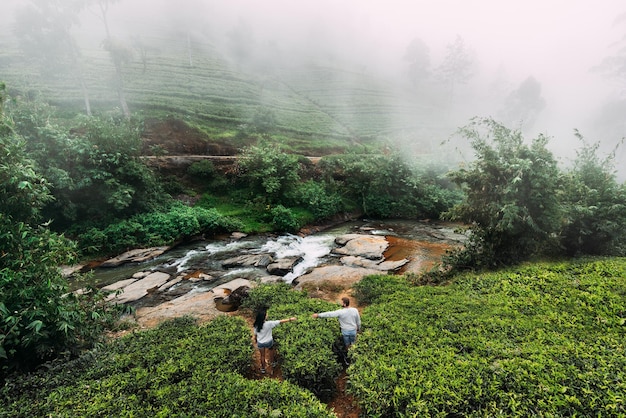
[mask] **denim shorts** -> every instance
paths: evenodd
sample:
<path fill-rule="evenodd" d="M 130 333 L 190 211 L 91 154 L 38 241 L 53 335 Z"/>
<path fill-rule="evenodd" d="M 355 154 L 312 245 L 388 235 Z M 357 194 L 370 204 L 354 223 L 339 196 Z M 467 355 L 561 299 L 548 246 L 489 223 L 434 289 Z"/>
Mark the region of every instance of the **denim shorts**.
<path fill-rule="evenodd" d="M 257 343 L 257 346 L 260 350 L 260 348 L 272 348 L 273 344 L 273 340 L 270 341 L 265 343 Z"/>
<path fill-rule="evenodd" d="M 354 343 L 356 340 L 357 331 L 356 330 L 353 330 L 349 331 L 344 331 L 342 332 L 343 340 L 345 345 L 348 346 Z"/>

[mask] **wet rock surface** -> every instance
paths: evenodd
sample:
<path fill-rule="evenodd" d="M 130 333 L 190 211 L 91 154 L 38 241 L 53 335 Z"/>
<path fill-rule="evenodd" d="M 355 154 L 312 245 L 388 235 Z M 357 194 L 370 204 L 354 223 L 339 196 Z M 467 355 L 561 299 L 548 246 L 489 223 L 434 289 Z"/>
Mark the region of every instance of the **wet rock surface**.
<path fill-rule="evenodd" d="M 221 271 L 216 271 L 204 261 L 194 261 L 185 272 L 179 272 L 176 257 L 157 267 L 135 273 L 130 277 L 119 280 L 102 288 L 112 292 L 109 297 L 110 303 L 126 304 L 135 308 L 135 319 L 142 326 L 149 326 L 170 318 L 189 315 L 205 320 L 225 313 L 216 307 L 216 301 L 238 305 L 246 296 L 248 291 L 259 283 L 284 282 L 286 274 L 291 273 L 301 260 L 300 256 L 277 257 L 270 252 L 265 252 L 243 246 L 238 255 L 225 257 L 219 262 Z M 372 226 L 358 228 L 356 233 L 339 234 L 334 238 L 333 247 L 328 258 L 321 264 L 304 271 L 291 282 L 296 289 L 317 289 L 331 282 L 333 286 L 348 289 L 366 275 L 423 271 L 428 265 L 424 260 L 434 260 L 441 257 L 445 250 L 462 242 L 464 237 L 449 227 L 441 229 L 438 225 L 426 224 L 421 225 L 401 224 L 392 228 L 379 228 Z M 166 248 L 161 247 L 156 249 L 136 250 L 115 258 L 116 262 L 129 263 L 142 257 L 154 257 L 158 251 L 166 252 Z M 264 270 L 267 275 L 253 278 L 246 277 L 247 269 Z M 246 238 L 245 234 L 230 236 L 231 244 Z M 225 279 L 223 269 L 233 269 L 233 276 Z M 400 234 L 411 234 L 411 239 L 403 238 Z M 237 277 L 238 270 L 242 276 Z"/>

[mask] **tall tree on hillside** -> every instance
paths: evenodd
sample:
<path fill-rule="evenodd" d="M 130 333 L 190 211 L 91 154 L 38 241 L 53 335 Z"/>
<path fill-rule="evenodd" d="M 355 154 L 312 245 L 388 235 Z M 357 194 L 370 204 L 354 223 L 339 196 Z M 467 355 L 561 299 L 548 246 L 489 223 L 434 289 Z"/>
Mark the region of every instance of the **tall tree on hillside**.
<path fill-rule="evenodd" d="M 499 118 L 502 123 L 509 124 L 519 123 L 526 129 L 532 127 L 538 115 L 545 108 L 545 101 L 541 94 L 541 84 L 532 76 L 525 79 L 516 90 L 510 93 L 506 99 L 502 108 L 499 113 Z"/>
<path fill-rule="evenodd" d="M 106 37 L 103 43 L 104 49 L 108 51 L 114 66 L 116 77 L 115 81 L 118 97 L 123 114 L 128 119 L 130 119 L 130 111 L 126 99 L 125 94 L 123 72 L 123 67 L 132 61 L 133 55 L 132 49 L 119 40 L 112 37 L 108 20 L 109 7 L 113 4 L 119 2 L 119 0 L 95 0 L 100 12 L 100 17 L 104 25 Z"/>
<path fill-rule="evenodd" d="M 455 94 L 458 84 L 465 84 L 470 80 L 473 75 L 473 71 L 474 59 L 471 52 L 466 46 L 462 37 L 458 35 L 453 43 L 447 45 L 446 49 L 447 51 L 440 65 L 435 69 L 435 73 L 438 80 L 445 85 L 448 92 L 448 97 L 451 101 Z"/>
<path fill-rule="evenodd" d="M 68 73 L 79 82 L 87 115 L 91 115 L 91 106 L 81 64 L 79 47 L 71 33 L 71 29 L 78 24 L 78 14 L 84 5 L 84 0 L 31 0 L 30 4 L 19 9 L 16 13 L 16 27 L 15 32 L 21 47 L 25 55 L 39 64 L 43 75 L 49 77 Z"/>
<path fill-rule="evenodd" d="M 431 74 L 431 66 L 430 51 L 424 40 L 415 37 L 408 46 L 403 59 L 408 62 L 408 75 L 413 86 L 417 88 L 427 81 Z"/>

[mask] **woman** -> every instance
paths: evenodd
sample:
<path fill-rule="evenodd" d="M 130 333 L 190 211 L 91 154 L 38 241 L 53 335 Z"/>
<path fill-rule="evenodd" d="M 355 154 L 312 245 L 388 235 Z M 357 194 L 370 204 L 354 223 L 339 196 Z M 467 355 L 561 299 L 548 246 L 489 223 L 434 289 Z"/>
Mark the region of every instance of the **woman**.
<path fill-rule="evenodd" d="M 266 360 L 266 349 L 269 350 L 269 361 L 272 362 L 272 354 L 271 350 L 273 346 L 273 340 L 272 329 L 282 323 L 294 321 L 298 318 L 295 317 L 279 320 L 266 321 L 267 312 L 267 308 L 260 308 L 257 312 L 254 324 L 254 333 L 257 346 L 260 352 L 261 369 L 261 373 L 265 374 Z"/>

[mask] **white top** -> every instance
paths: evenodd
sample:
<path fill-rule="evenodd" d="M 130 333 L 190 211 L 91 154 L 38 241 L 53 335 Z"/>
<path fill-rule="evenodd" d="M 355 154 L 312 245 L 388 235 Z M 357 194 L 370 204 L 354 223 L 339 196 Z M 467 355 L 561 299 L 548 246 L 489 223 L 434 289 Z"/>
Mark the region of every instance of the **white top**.
<path fill-rule="evenodd" d="M 359 330 L 361 326 L 361 321 L 359 313 L 357 308 L 351 307 L 346 307 L 341 309 L 333 311 L 320 313 L 319 312 L 318 317 L 326 318 L 331 317 L 338 317 L 341 331 L 350 331 Z"/>
<path fill-rule="evenodd" d="M 257 343 L 264 344 L 268 343 L 273 341 L 272 329 L 280 324 L 280 320 L 274 320 L 272 321 L 265 321 L 260 331 L 257 331 L 256 327 L 254 327 L 254 333 L 257 339 Z"/>

